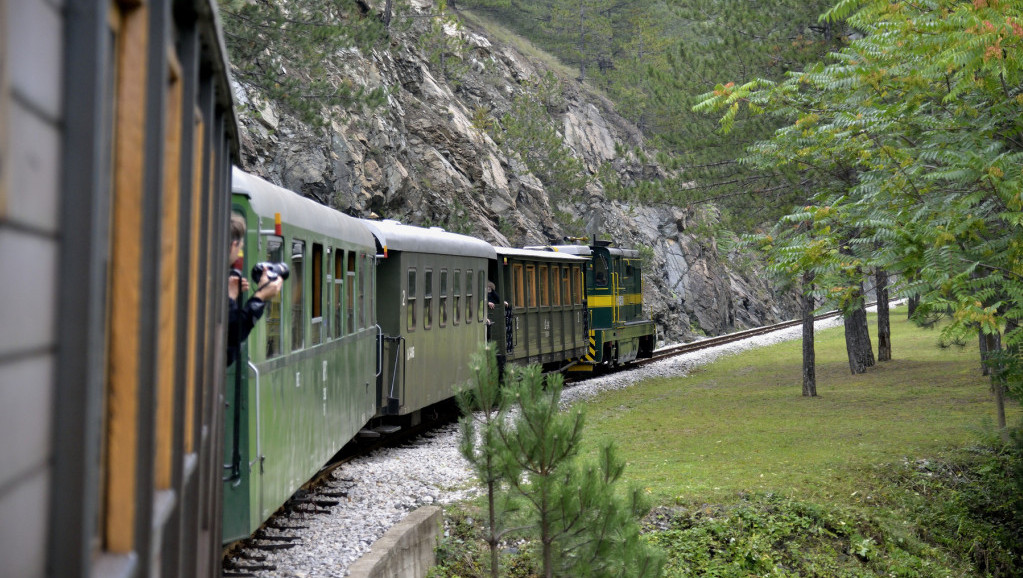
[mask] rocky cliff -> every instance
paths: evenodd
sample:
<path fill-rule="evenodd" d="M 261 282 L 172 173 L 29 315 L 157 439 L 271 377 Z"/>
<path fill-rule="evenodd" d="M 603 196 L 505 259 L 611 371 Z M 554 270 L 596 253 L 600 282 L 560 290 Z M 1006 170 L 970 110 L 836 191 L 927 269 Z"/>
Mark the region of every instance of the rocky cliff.
<path fill-rule="evenodd" d="M 693 232 L 712 215 L 707 208 L 645 206 L 607 199 L 601 179 L 591 178 L 574 195 L 554 194 L 521 156 L 495 140 L 494 124 L 516 111 L 515 99 L 535 89 L 551 72 L 511 47 L 496 44 L 481 31 L 448 23 L 440 29 L 448 39 L 443 69 L 424 52 L 422 38 L 436 9 L 431 0 L 416 0 L 408 27 L 392 27 L 392 41 L 386 49 L 365 53 L 353 49 L 334 55 L 329 67 L 340 83 L 387 90 L 387 105 L 373 110 L 329 110 L 327 127 L 307 127 L 249 86 L 236 85 L 236 97 L 241 113 L 244 169 L 352 215 L 395 219 L 409 224 L 439 226 L 456 232 L 475 235 L 497 245 L 515 246 L 562 243 L 565 235 L 596 234 L 623 247 L 641 247 L 647 258 L 644 298 L 664 340 L 676 342 L 795 317 L 798 310 L 793 295 L 776 293 L 752 267 L 738 267 L 733 257 L 719 250 L 714 239 Z M 611 169 L 617 182 L 625 184 L 665 177 L 664 170 L 644 158 L 642 133 L 615 113 L 612 104 L 570 78 L 561 78 L 555 98 L 545 97 L 547 118 L 588 177 Z"/>

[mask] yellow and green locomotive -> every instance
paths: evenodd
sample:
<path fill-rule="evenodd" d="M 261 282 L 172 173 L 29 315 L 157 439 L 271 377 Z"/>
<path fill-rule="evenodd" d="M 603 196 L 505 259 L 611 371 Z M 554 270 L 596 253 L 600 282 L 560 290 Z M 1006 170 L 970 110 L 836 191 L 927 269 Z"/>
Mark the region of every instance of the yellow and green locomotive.
<path fill-rule="evenodd" d="M 588 313 L 589 345 L 586 355 L 568 371 L 591 371 L 596 367 L 613 367 L 641 358 L 648 358 L 652 356 L 656 340 L 656 327 L 651 319 L 643 316 L 643 275 L 642 258 L 637 250 L 614 247 L 605 241 L 596 241 L 592 246 L 564 245 L 548 247 L 554 251 L 587 258 L 585 269 L 585 288 Z"/>

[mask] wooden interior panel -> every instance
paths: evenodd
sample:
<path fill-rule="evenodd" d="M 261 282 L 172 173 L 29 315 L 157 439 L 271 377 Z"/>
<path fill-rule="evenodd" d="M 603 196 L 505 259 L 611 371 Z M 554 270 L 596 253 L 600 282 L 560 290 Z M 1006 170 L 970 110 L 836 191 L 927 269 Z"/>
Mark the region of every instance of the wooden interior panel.
<path fill-rule="evenodd" d="M 204 124 L 200 113 L 196 110 L 194 136 L 191 215 L 187 216 L 190 226 L 189 230 L 191 237 L 189 254 L 187 322 L 188 323 L 185 383 L 186 390 L 185 411 L 185 428 L 184 451 L 189 454 L 196 451 L 194 435 L 196 415 L 200 408 L 196 405 L 197 385 L 196 375 L 197 367 L 197 358 L 204 325 L 198 324 L 200 290 L 205 284 L 199 268 L 200 263 L 202 214 L 202 182 L 204 150 L 203 146 Z"/>
<path fill-rule="evenodd" d="M 168 49 L 168 62 L 164 156 L 163 191 L 161 202 L 161 218 L 158 344 L 156 430 L 156 451 L 154 483 L 156 488 L 162 490 L 171 488 L 174 454 L 174 436 L 176 377 L 177 321 L 179 314 L 178 240 L 180 231 L 180 173 L 182 126 L 182 91 L 181 70 L 173 51 Z"/>
<path fill-rule="evenodd" d="M 141 235 L 144 162 L 148 18 L 146 6 L 121 9 L 121 33 L 116 55 L 117 85 L 115 122 L 114 185 L 111 219 L 111 259 L 109 272 L 108 335 L 108 385 L 106 401 L 106 480 L 104 502 L 104 548 L 113 553 L 130 553 L 134 545 L 134 529 L 137 488 L 136 483 L 139 375 L 138 350 L 141 297 Z"/>

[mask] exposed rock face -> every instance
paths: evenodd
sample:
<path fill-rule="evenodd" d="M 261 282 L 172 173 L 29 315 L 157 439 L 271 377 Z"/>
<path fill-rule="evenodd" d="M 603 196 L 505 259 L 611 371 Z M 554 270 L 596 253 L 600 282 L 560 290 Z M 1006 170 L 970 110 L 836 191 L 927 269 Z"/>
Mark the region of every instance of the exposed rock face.
<path fill-rule="evenodd" d="M 799 310 L 793 295 L 778 295 L 758 275 L 743 273 L 720 256 L 713 239 L 699 239 L 686 229 L 702 216 L 693 209 L 634 206 L 608 200 L 596 178 L 572 200 L 554 204 L 542 180 L 520 159 L 500 146 L 480 124 L 481 117 L 493 122 L 511 111 L 515 96 L 532 89 L 545 70 L 509 47 L 497 46 L 478 33 L 447 26 L 444 33 L 458 36 L 464 51 L 446 57 L 462 59 L 464 72 L 452 80 L 435 71 L 417 46 L 415 25 L 408 32 L 395 32 L 389 49 L 366 54 L 351 49 L 335 56 L 332 63 L 339 82 L 388 90 L 388 105 L 376 110 L 335 111 L 327 129 L 312 129 L 263 99 L 250 87 L 236 86 L 236 98 L 242 105 L 242 152 L 246 170 L 350 214 L 365 217 L 385 217 L 416 225 L 439 225 L 455 232 L 475 235 L 497 245 L 512 246 L 560 243 L 571 230 L 555 220 L 555 209 L 575 222 L 571 232 L 580 233 L 579 224 L 622 247 L 649 247 L 653 256 L 646 266 L 644 298 L 665 340 L 687 340 L 701 334 L 712 335 L 795 317 Z M 547 109 L 565 142 L 591 174 L 610 164 L 623 184 L 664 177 L 664 170 L 627 152 L 644 146 L 641 132 L 615 113 L 610 103 L 562 79 L 562 101 Z M 434 9 L 430 0 L 417 0 L 413 7 L 425 15 Z"/>

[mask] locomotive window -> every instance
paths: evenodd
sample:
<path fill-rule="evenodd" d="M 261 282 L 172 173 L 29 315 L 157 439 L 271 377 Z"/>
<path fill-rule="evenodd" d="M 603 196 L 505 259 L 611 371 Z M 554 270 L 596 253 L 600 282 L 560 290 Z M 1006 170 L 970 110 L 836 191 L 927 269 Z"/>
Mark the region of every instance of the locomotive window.
<path fill-rule="evenodd" d="M 572 267 L 573 291 L 574 303 L 579 306 L 583 301 L 583 274 L 580 266 L 577 265 Z"/>
<path fill-rule="evenodd" d="M 633 277 L 634 273 L 634 268 L 631 262 L 632 261 L 626 261 L 625 274 L 625 278 L 629 278 Z"/>
<path fill-rule="evenodd" d="M 567 266 L 561 269 L 561 287 L 562 301 L 564 305 L 571 305 L 570 278 L 570 270 Z"/>
<path fill-rule="evenodd" d="M 484 272 L 480 271 L 477 276 L 478 286 L 478 294 L 480 298 L 478 302 L 478 317 L 477 319 L 480 323 L 484 321 L 487 301 L 486 294 L 486 277 Z"/>
<path fill-rule="evenodd" d="M 323 280 L 323 245 L 319 243 L 313 243 L 312 248 L 312 278 L 311 291 L 312 295 L 310 324 L 311 328 L 310 343 L 314 345 L 321 343 L 324 337 L 322 303 L 323 296 L 322 292 Z"/>
<path fill-rule="evenodd" d="M 539 268 L 539 283 L 540 305 L 547 308 L 550 304 L 549 283 L 549 273 L 548 266 L 542 264 Z"/>
<path fill-rule="evenodd" d="M 411 332 L 415 330 L 416 324 L 416 319 L 415 308 L 417 292 L 417 270 L 411 267 L 408 271 L 408 275 L 406 299 L 407 317 L 407 330 Z"/>
<path fill-rule="evenodd" d="M 332 284 L 333 288 L 332 292 L 333 296 L 333 320 L 332 337 L 337 338 L 343 335 L 342 318 L 343 305 L 342 302 L 344 274 L 344 251 L 340 249 L 335 249 L 334 254 L 334 275 Z"/>
<path fill-rule="evenodd" d="M 533 308 L 537 307 L 536 292 L 536 274 L 534 265 L 526 265 L 526 302 L 528 307 Z"/>
<path fill-rule="evenodd" d="M 594 260 L 594 282 L 597 287 L 608 287 L 608 265 L 606 259 L 603 255 L 597 255 Z"/>
<path fill-rule="evenodd" d="M 423 313 L 424 329 L 430 329 L 432 326 L 432 312 L 433 290 L 433 273 L 432 269 L 426 269 L 424 276 L 424 292 Z"/>
<path fill-rule="evenodd" d="M 448 269 L 442 269 L 440 273 L 439 306 L 439 327 L 446 327 L 448 314 L 447 311 L 447 297 Z"/>
<path fill-rule="evenodd" d="M 561 306 L 561 298 L 559 289 L 560 269 L 556 266 L 552 266 L 551 269 L 550 283 L 551 301 L 553 306 Z"/>
<path fill-rule="evenodd" d="M 461 277 L 462 273 L 460 269 L 455 269 L 453 276 L 453 325 L 458 325 L 460 318 L 461 305 L 460 301 L 461 285 Z"/>
<path fill-rule="evenodd" d="M 366 284 L 367 278 L 366 255 L 362 254 L 364 263 L 358 268 L 358 299 L 359 329 L 363 329 L 367 327 L 366 318 Z"/>
<path fill-rule="evenodd" d="M 275 357 L 282 354 L 282 317 L 283 305 L 282 294 L 278 292 L 265 306 L 265 324 L 267 337 L 266 346 L 266 358 Z M 269 236 L 266 241 L 267 247 L 265 260 L 269 262 L 283 262 L 283 238 L 275 236 Z"/>
<path fill-rule="evenodd" d="M 350 250 L 348 254 L 347 269 L 345 282 L 346 290 L 346 300 L 345 304 L 346 310 L 346 331 L 350 334 L 355 332 L 355 299 L 356 295 L 355 291 L 356 283 L 356 254 Z"/>
<path fill-rule="evenodd" d="M 514 292 L 513 299 L 513 304 L 515 308 L 523 308 L 525 303 L 524 294 L 523 265 L 519 264 L 514 264 L 512 269 L 513 275 Z"/>
<path fill-rule="evenodd" d="M 465 286 L 466 290 L 466 306 L 465 323 L 472 323 L 473 317 L 473 270 L 466 270 Z"/>
<path fill-rule="evenodd" d="M 291 267 L 292 273 L 289 282 L 292 296 L 291 305 L 291 330 L 292 334 L 291 351 L 303 349 L 305 343 L 304 336 L 305 321 L 304 314 L 304 278 L 303 263 L 305 247 L 305 242 L 300 240 L 293 240 L 291 250 Z"/>

